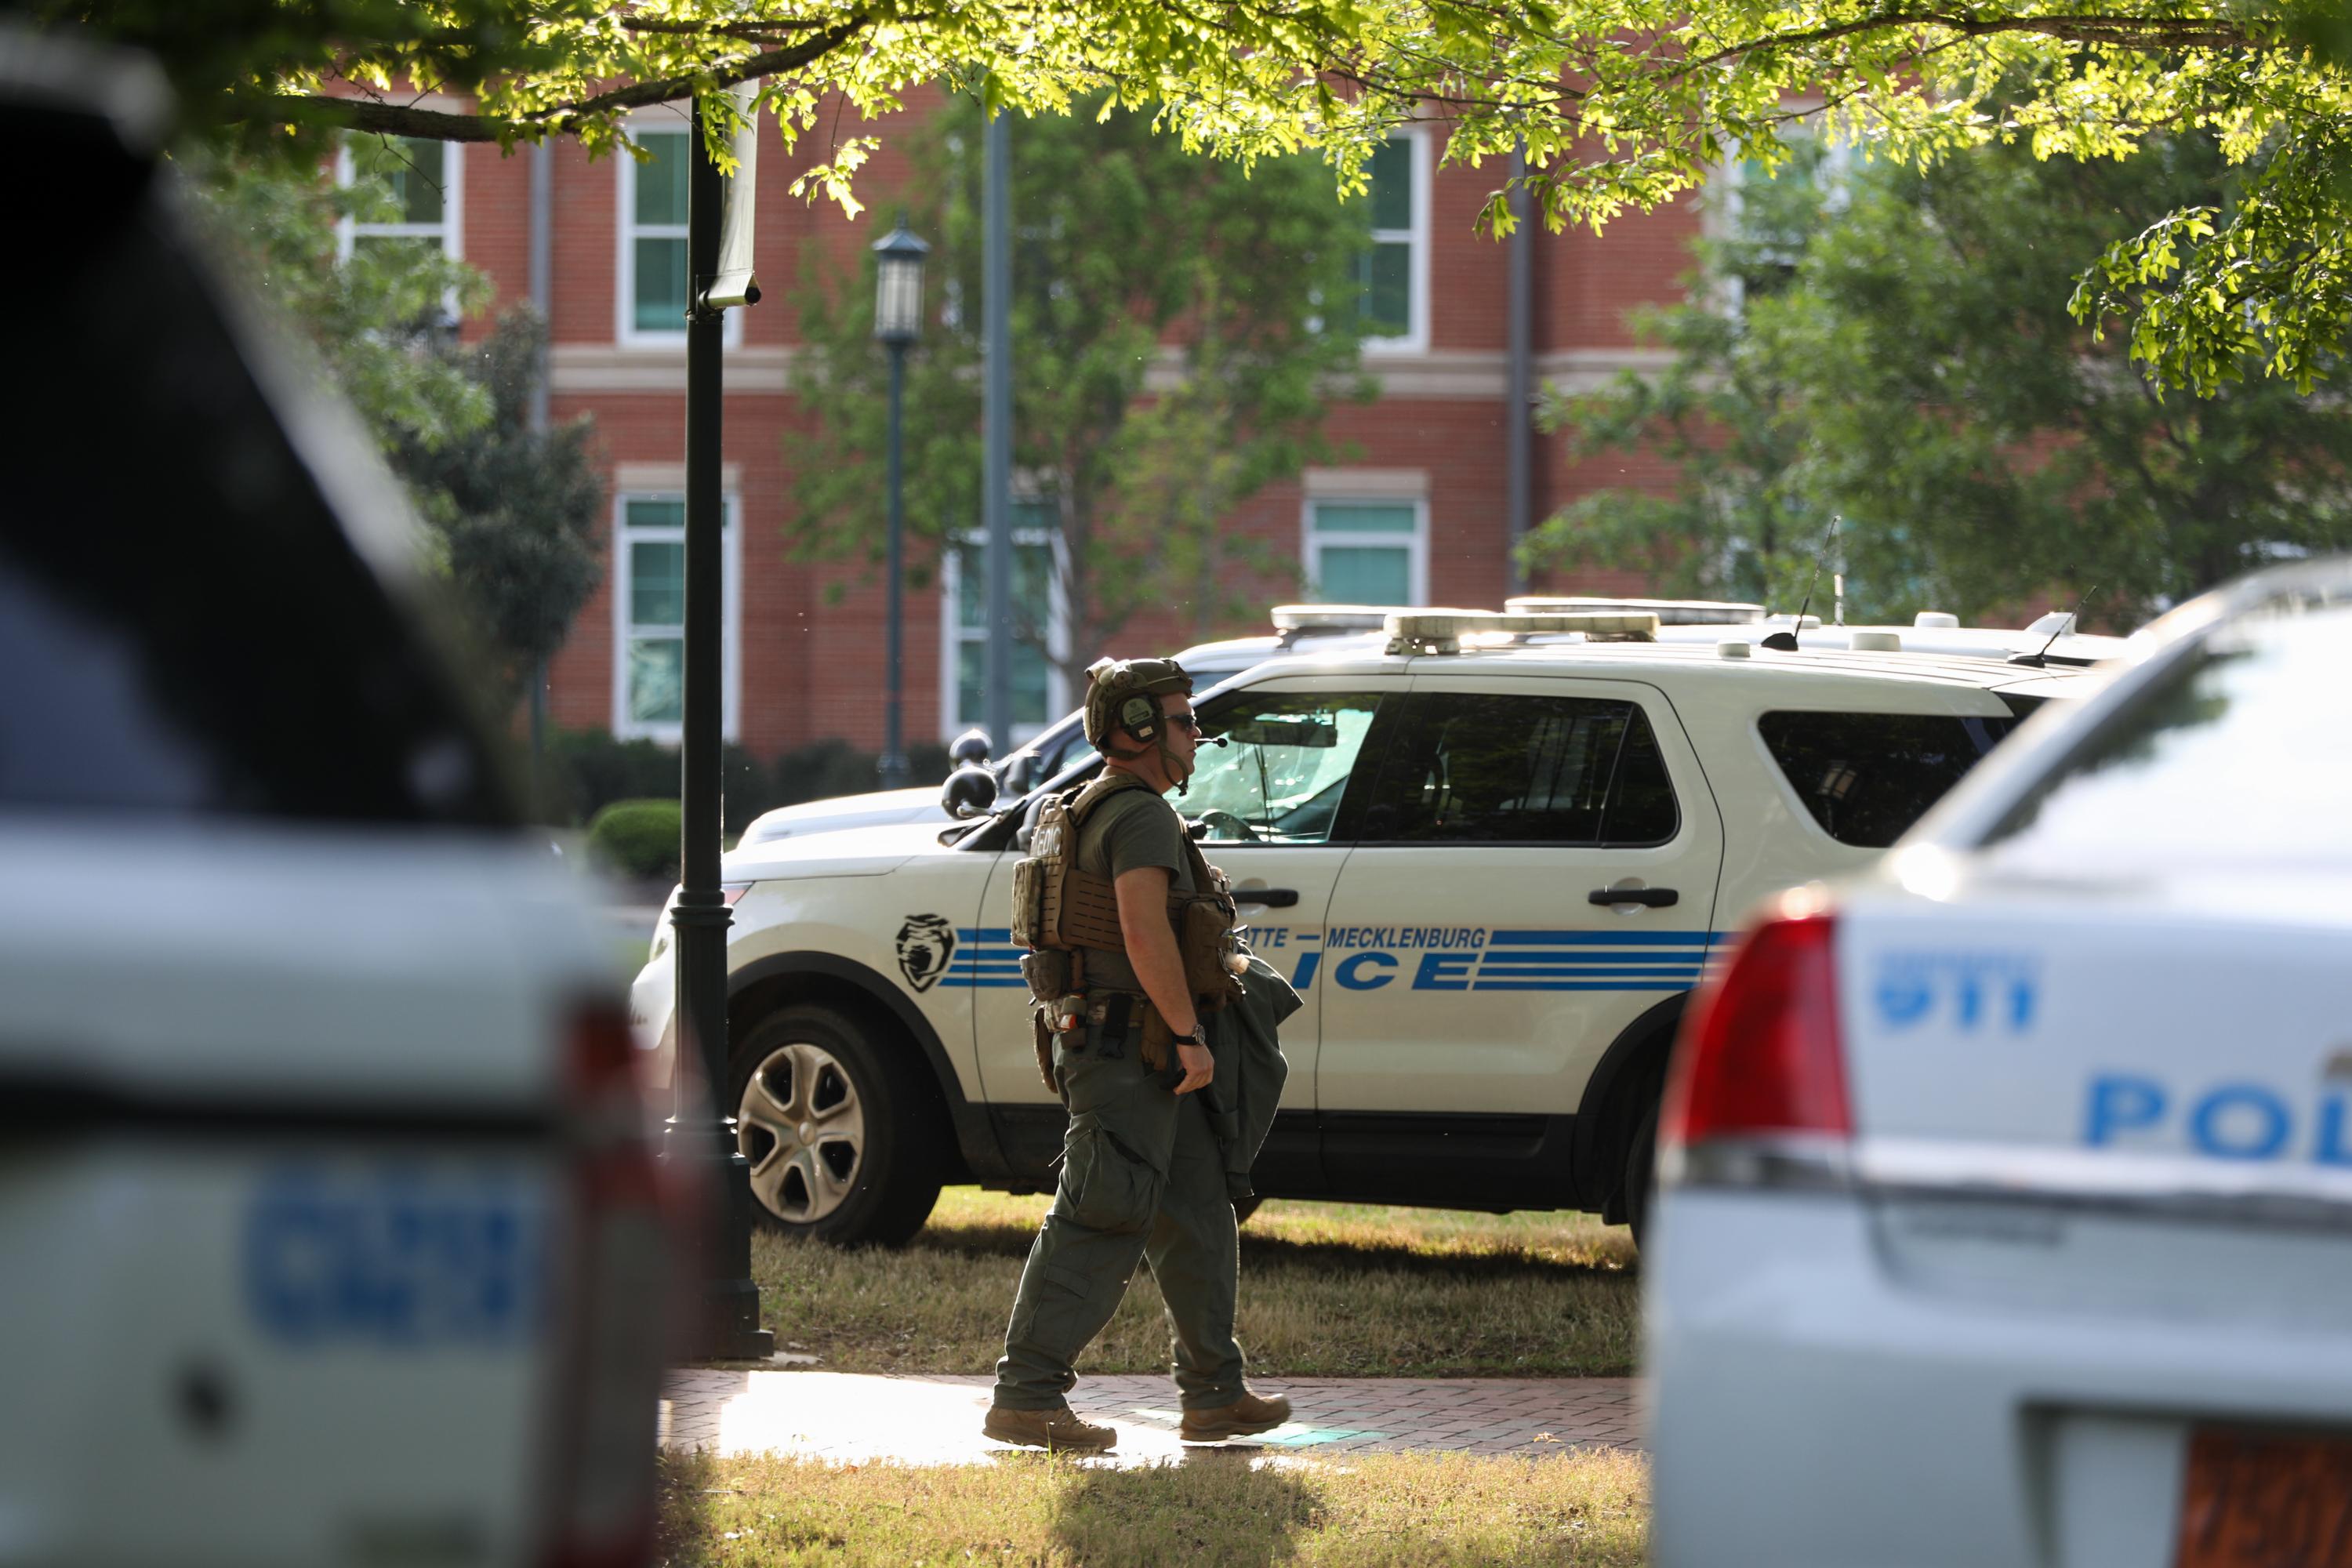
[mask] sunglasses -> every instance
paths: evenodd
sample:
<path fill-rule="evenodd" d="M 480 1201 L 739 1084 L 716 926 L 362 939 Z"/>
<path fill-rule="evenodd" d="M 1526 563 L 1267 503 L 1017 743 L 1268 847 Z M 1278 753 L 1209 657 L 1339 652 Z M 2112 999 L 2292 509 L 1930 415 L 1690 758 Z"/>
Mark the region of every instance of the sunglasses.
<path fill-rule="evenodd" d="M 1181 713 L 1173 713 L 1163 715 L 1169 723 L 1179 726 L 1197 734 L 1202 732 L 1202 727 L 1196 713 L 1189 711 Z"/>

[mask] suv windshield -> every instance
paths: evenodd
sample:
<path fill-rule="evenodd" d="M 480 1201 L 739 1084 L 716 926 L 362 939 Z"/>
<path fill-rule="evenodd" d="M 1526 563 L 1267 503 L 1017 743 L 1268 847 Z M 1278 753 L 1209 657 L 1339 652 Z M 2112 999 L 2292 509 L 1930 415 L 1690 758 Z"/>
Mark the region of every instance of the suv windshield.
<path fill-rule="evenodd" d="M 1889 847 L 2020 721 L 2015 718 L 1854 712 L 1774 711 L 1759 718 L 1758 731 L 1780 771 L 1822 830 L 1844 845 L 1876 848 Z"/>
<path fill-rule="evenodd" d="M 1996 858 L 2044 870 L 2071 862 L 2105 867 L 2188 861 L 2347 862 L 2352 853 L 2352 686 L 2344 679 L 2342 661 L 2352 642 L 2352 608 L 2336 607 L 2297 615 L 2265 615 L 2221 627 L 2089 734 L 2070 757 L 2015 805 L 1984 840 Z"/>
<path fill-rule="evenodd" d="M 1381 700 L 1376 694 L 1249 694 L 1229 704 L 1219 703 L 1204 715 L 1204 741 L 1180 810 L 1206 823 L 1210 840 L 1319 845 L 1329 839 L 1345 788 Z M 1221 736 L 1227 742 L 1221 749 L 1210 743 Z"/>

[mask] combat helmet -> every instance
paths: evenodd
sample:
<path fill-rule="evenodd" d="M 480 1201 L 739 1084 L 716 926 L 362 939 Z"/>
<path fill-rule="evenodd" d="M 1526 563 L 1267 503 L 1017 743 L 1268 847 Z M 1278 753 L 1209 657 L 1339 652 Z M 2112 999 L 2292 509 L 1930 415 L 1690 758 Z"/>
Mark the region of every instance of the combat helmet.
<path fill-rule="evenodd" d="M 1156 746 L 1181 794 L 1188 769 L 1181 770 L 1169 743 L 1169 727 L 1164 721 L 1158 698 L 1170 693 L 1192 693 L 1194 680 L 1172 658 L 1123 660 L 1103 658 L 1087 668 L 1082 723 L 1087 741 L 1107 758 L 1131 763 Z M 1143 744 L 1125 748 L 1113 743 L 1112 736 L 1121 731 Z"/>

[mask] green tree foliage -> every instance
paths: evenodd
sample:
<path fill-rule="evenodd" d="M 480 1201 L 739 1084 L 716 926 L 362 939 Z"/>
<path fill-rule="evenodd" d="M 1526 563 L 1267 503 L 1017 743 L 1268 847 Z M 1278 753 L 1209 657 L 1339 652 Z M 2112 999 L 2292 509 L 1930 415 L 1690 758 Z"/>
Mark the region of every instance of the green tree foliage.
<path fill-rule="evenodd" d="M 1267 160 L 1252 174 L 1186 155 L 1138 114 L 1113 111 L 1017 125 L 1012 145 L 1013 463 L 1060 540 L 1055 563 L 1073 675 L 1142 606 L 1173 606 L 1205 626 L 1286 567 L 1220 526 L 1240 501 L 1326 451 L 1319 431 L 1332 386 L 1370 394 L 1357 374 L 1355 261 L 1368 233 L 1363 212 L 1335 198 L 1328 174 L 1302 159 Z M 955 101 L 924 131 L 914 163 L 924 182 L 908 195 L 914 226 L 934 243 L 925 288 L 949 306 L 909 354 L 906 404 L 908 524 L 919 563 L 935 560 L 945 541 L 978 528 L 982 478 L 982 109 L 971 100 Z M 812 272 L 802 296 L 804 350 L 793 376 L 809 426 L 791 441 L 797 487 L 789 534 L 803 556 L 879 558 L 883 548 L 887 356 L 872 337 L 871 257 L 857 274 Z M 1043 648 L 1043 626 L 1023 632 Z"/>
<path fill-rule="evenodd" d="M 2243 176 L 2224 196 L 2158 214 L 2089 260 L 2074 300 L 2086 320 L 2125 317 L 2132 353 L 2168 383 L 2206 390 L 2259 368 L 2309 384 L 2352 321 L 2352 24 L 2339 0 L 1242 0 L 1191 10 L 1151 0 L 666 0 L 624 8 L 578 0 L 27 0 L 35 17 L 73 21 L 162 52 L 200 118 L 262 126 L 332 125 L 403 135 L 514 142 L 559 132 L 609 150 L 628 110 L 757 78 L 789 144 L 814 131 L 824 144 L 800 185 L 843 200 L 874 139 L 835 136 L 829 104 L 886 114 L 913 84 L 948 80 L 1024 113 L 1060 112 L 1094 95 L 1148 111 L 1188 147 L 1249 160 L 1322 146 L 1356 186 L 1367 151 L 1391 124 L 1429 111 L 1454 121 L 1446 158 L 1473 164 L 1524 145 L 1544 221 L 1599 223 L 1699 186 L 1723 153 L 1779 160 L 1791 122 L 1806 116 L 1916 168 L 1964 148 L 2000 142 L 2079 161 L 2130 157 L 2159 134 L 2207 133 Z M 465 110 L 418 102 L 420 89 L 471 96 Z M 1499 189 L 1486 216 L 1496 229 L 1510 225 Z"/>
<path fill-rule="evenodd" d="M 199 141 L 182 148 L 174 160 L 224 275 L 244 290 L 268 326 L 307 343 L 382 448 L 439 446 L 478 430 L 492 417 L 491 395 L 454 358 L 431 351 L 458 314 L 478 309 L 489 292 L 480 274 L 432 247 L 405 245 L 357 247 L 347 261 L 340 256 L 339 226 L 345 218 L 371 221 L 396 216 L 394 196 L 385 181 L 362 179 L 339 185 L 316 151 L 244 156 Z"/>
<path fill-rule="evenodd" d="M 1904 617 L 1921 606 L 1979 613 L 2051 591 L 2099 589 L 2104 616 L 2123 623 L 2284 552 L 2352 544 L 2352 375 L 2331 355 L 2312 397 L 2280 381 L 2250 374 L 2206 399 L 2161 396 L 2150 373 L 2077 322 L 2064 308 L 2064 282 L 2151 214 L 2214 198 L 2235 176 L 2210 137 L 2165 138 L 2128 163 L 2041 162 L 2021 147 L 1987 147 L 1929 169 L 1862 168 L 1842 188 L 1814 177 L 1818 153 L 1801 153 L 1778 180 L 1748 185 L 1737 234 L 1703 245 L 1697 303 L 1650 314 L 1643 326 L 1675 359 L 1654 382 L 1628 377 L 1601 395 L 1549 399 L 1543 418 L 1588 459 L 1649 443 L 1681 467 L 1671 494 L 1595 493 L 1544 525 L 1533 545 L 1540 559 L 1652 564 L 1680 589 L 1759 597 L 1792 610 L 1834 514 L 1856 616 Z"/>
<path fill-rule="evenodd" d="M 271 326 L 305 342 L 354 408 L 425 521 L 426 563 L 449 579 L 466 619 L 496 663 L 491 690 L 511 702 L 531 668 L 556 649 L 601 576 L 603 494 L 588 448 L 590 426 L 584 419 L 542 434 L 527 427 L 541 331 L 528 315 L 509 315 L 481 342 L 461 342 L 455 311 L 476 310 L 489 294 L 486 279 L 431 245 L 394 241 L 355 245 L 342 256 L 338 224 L 397 216 L 386 180 L 363 176 L 341 184 L 315 154 L 298 149 L 243 154 L 197 141 L 174 159 L 223 268 Z"/>
<path fill-rule="evenodd" d="M 409 437 L 396 437 L 388 455 L 436 535 L 448 575 L 503 668 L 497 673 L 502 698 L 518 699 L 532 669 L 562 647 L 572 621 L 602 579 L 606 500 L 591 448 L 593 423 L 585 416 L 542 432 L 530 428 L 530 405 L 540 372 L 544 329 L 532 313 L 518 310 L 503 316 L 488 337 L 476 343 L 443 342 L 433 352 L 487 393 L 492 411 L 488 422 L 460 439 L 430 443 Z"/>

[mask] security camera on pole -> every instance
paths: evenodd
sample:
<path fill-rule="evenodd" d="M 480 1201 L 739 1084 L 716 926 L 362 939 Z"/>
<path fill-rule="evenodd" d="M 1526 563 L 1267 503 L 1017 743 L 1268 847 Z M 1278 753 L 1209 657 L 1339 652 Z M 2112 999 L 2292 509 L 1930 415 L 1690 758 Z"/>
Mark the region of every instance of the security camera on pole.
<path fill-rule="evenodd" d="M 709 121 L 721 111 L 718 99 L 698 100 L 690 145 L 688 245 L 691 287 L 687 331 L 687 485 L 683 673 L 681 886 L 675 906 L 678 1048 L 677 1097 L 664 1144 L 667 1158 L 707 1163 L 719 1200 L 696 1350 L 705 1359 L 767 1359 L 773 1352 L 773 1333 L 760 1328 L 758 1289 L 750 1276 L 750 1173 L 725 1098 L 731 1080 L 727 1027 L 726 934 L 732 919 L 720 887 L 722 675 L 721 438 L 723 310 L 758 302 L 751 252 L 758 83 L 750 81 L 731 92 L 735 179 L 724 178 L 706 140 Z M 700 1063 L 699 1083 L 683 1064 Z"/>
<path fill-rule="evenodd" d="M 889 352 L 890 368 L 887 450 L 887 629 L 885 752 L 880 762 L 881 781 L 886 788 L 902 788 L 908 783 L 903 732 L 903 584 L 904 566 L 902 455 L 904 367 L 907 350 L 919 336 L 922 324 L 922 272 L 929 247 L 908 229 L 903 212 L 892 232 L 872 247 L 877 259 L 874 335 Z"/>

